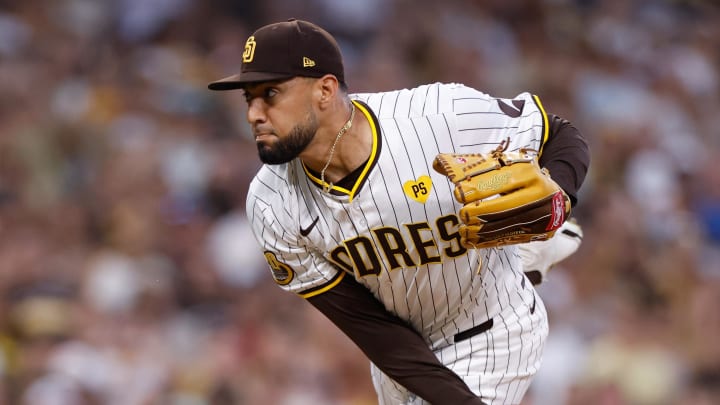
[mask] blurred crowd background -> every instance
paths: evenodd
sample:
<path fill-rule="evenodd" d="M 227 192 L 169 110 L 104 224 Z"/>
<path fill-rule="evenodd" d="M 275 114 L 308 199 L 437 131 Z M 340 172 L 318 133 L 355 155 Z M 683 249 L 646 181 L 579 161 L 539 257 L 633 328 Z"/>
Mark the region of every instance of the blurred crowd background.
<path fill-rule="evenodd" d="M 245 122 L 245 102 L 241 92 L 216 93 L 206 90 L 207 82 L 237 72 L 246 37 L 259 26 L 295 16 L 321 24 L 339 39 L 345 58 L 351 92 L 391 90 L 436 81 L 464 83 L 498 97 L 510 97 L 527 90 L 540 96 L 547 110 L 570 120 L 583 131 L 591 146 L 592 165 L 574 213 L 586 236 L 576 255 L 554 268 L 540 291 L 549 309 L 551 328 L 544 364 L 524 403 L 530 405 L 594 404 L 699 405 L 720 404 L 720 7 L 715 0 L 412 0 L 31 0 L 0 0 L 0 404 L 57 405 L 366 405 L 376 403 L 365 356 L 307 303 L 275 287 L 243 217 L 246 186 L 260 164 Z"/>

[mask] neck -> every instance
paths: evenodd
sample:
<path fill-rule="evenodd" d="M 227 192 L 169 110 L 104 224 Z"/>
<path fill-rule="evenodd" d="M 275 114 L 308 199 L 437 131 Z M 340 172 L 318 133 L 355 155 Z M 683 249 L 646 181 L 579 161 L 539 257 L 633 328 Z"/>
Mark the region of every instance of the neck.
<path fill-rule="evenodd" d="M 340 141 L 342 136 L 351 128 L 353 123 L 355 112 L 355 106 L 352 102 L 350 103 L 351 109 L 350 116 L 348 120 L 338 132 L 334 141 L 330 148 L 329 155 L 325 164 L 320 174 L 323 187 L 325 191 L 329 191 L 332 187 L 332 183 L 328 183 L 326 180 L 325 175 L 326 170 L 332 162 L 338 142 Z"/>
<path fill-rule="evenodd" d="M 330 129 L 325 131 L 322 137 L 323 141 L 319 146 L 308 151 L 310 155 L 308 158 L 302 157 L 303 162 L 321 175 L 326 190 L 356 169 L 368 159 L 372 145 L 372 139 L 369 124 L 365 116 L 351 103 L 353 102 L 343 103 L 346 107 L 342 109 L 343 113 L 336 116 L 342 116 L 342 121 L 336 118 L 334 125 L 329 125 Z"/>

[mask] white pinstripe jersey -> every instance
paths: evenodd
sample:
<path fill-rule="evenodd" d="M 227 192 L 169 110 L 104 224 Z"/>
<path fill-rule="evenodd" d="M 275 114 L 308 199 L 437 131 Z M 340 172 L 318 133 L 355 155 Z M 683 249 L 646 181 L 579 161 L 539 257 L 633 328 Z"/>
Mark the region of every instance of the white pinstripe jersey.
<path fill-rule="evenodd" d="M 512 306 L 519 299 L 518 280 L 523 277 L 520 259 L 515 248 L 468 250 L 460 245 L 457 230 L 459 204 L 453 199 L 452 183 L 432 169 L 432 160 L 440 152 L 466 153 L 491 151 L 509 137 L 511 150 L 527 147 L 540 150 L 547 136 L 547 117 L 537 97 L 524 93 L 513 99 L 497 99 L 461 84 L 436 83 L 408 90 L 350 95 L 358 109 L 370 121 L 374 138 L 371 156 L 351 189 L 335 187 L 332 195 L 323 191 L 319 180 L 296 159 L 286 164 L 263 166 L 250 186 L 247 204 L 247 214 L 277 283 L 283 288 L 307 298 L 325 292 L 347 276 L 354 277 L 372 291 L 389 311 L 410 322 L 434 350 L 451 344 L 454 334 L 481 323 Z"/>

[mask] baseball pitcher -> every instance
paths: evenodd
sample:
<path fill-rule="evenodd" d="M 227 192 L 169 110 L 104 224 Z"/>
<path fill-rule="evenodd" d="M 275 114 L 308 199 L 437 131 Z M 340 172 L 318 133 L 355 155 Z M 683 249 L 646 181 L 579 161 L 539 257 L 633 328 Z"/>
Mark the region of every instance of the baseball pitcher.
<path fill-rule="evenodd" d="M 359 346 L 372 362 L 372 378 L 381 404 L 519 404 L 540 364 L 548 327 L 545 306 L 526 275 L 520 246 L 527 244 L 525 264 L 542 273 L 565 254 L 546 259 L 534 243 L 551 240 L 569 216 L 589 163 L 587 144 L 577 129 L 565 120 L 546 112 L 539 98 L 526 92 L 510 99 L 496 98 L 462 84 L 433 83 L 409 89 L 376 93 L 348 94 L 340 50 L 332 36 L 312 23 L 293 19 L 259 28 L 246 41 L 240 73 L 209 84 L 212 90 L 243 89 L 248 103 L 247 119 L 252 129 L 263 165 L 250 185 L 246 212 L 278 286 L 303 298 L 327 316 Z"/>

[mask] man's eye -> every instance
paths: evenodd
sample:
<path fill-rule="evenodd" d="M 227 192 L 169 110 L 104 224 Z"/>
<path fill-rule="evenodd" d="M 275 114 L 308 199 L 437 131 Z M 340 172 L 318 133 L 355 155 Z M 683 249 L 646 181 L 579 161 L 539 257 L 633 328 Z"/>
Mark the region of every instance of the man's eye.
<path fill-rule="evenodd" d="M 261 89 L 257 91 L 251 92 L 245 92 L 244 96 L 246 101 L 248 104 L 255 98 L 260 97 L 266 100 L 270 99 L 280 93 L 276 88 L 267 88 L 265 89 Z"/>
<path fill-rule="evenodd" d="M 270 88 L 265 91 L 265 96 L 268 98 L 270 98 L 276 95 L 277 95 L 278 91 L 277 90 L 273 88 Z"/>

